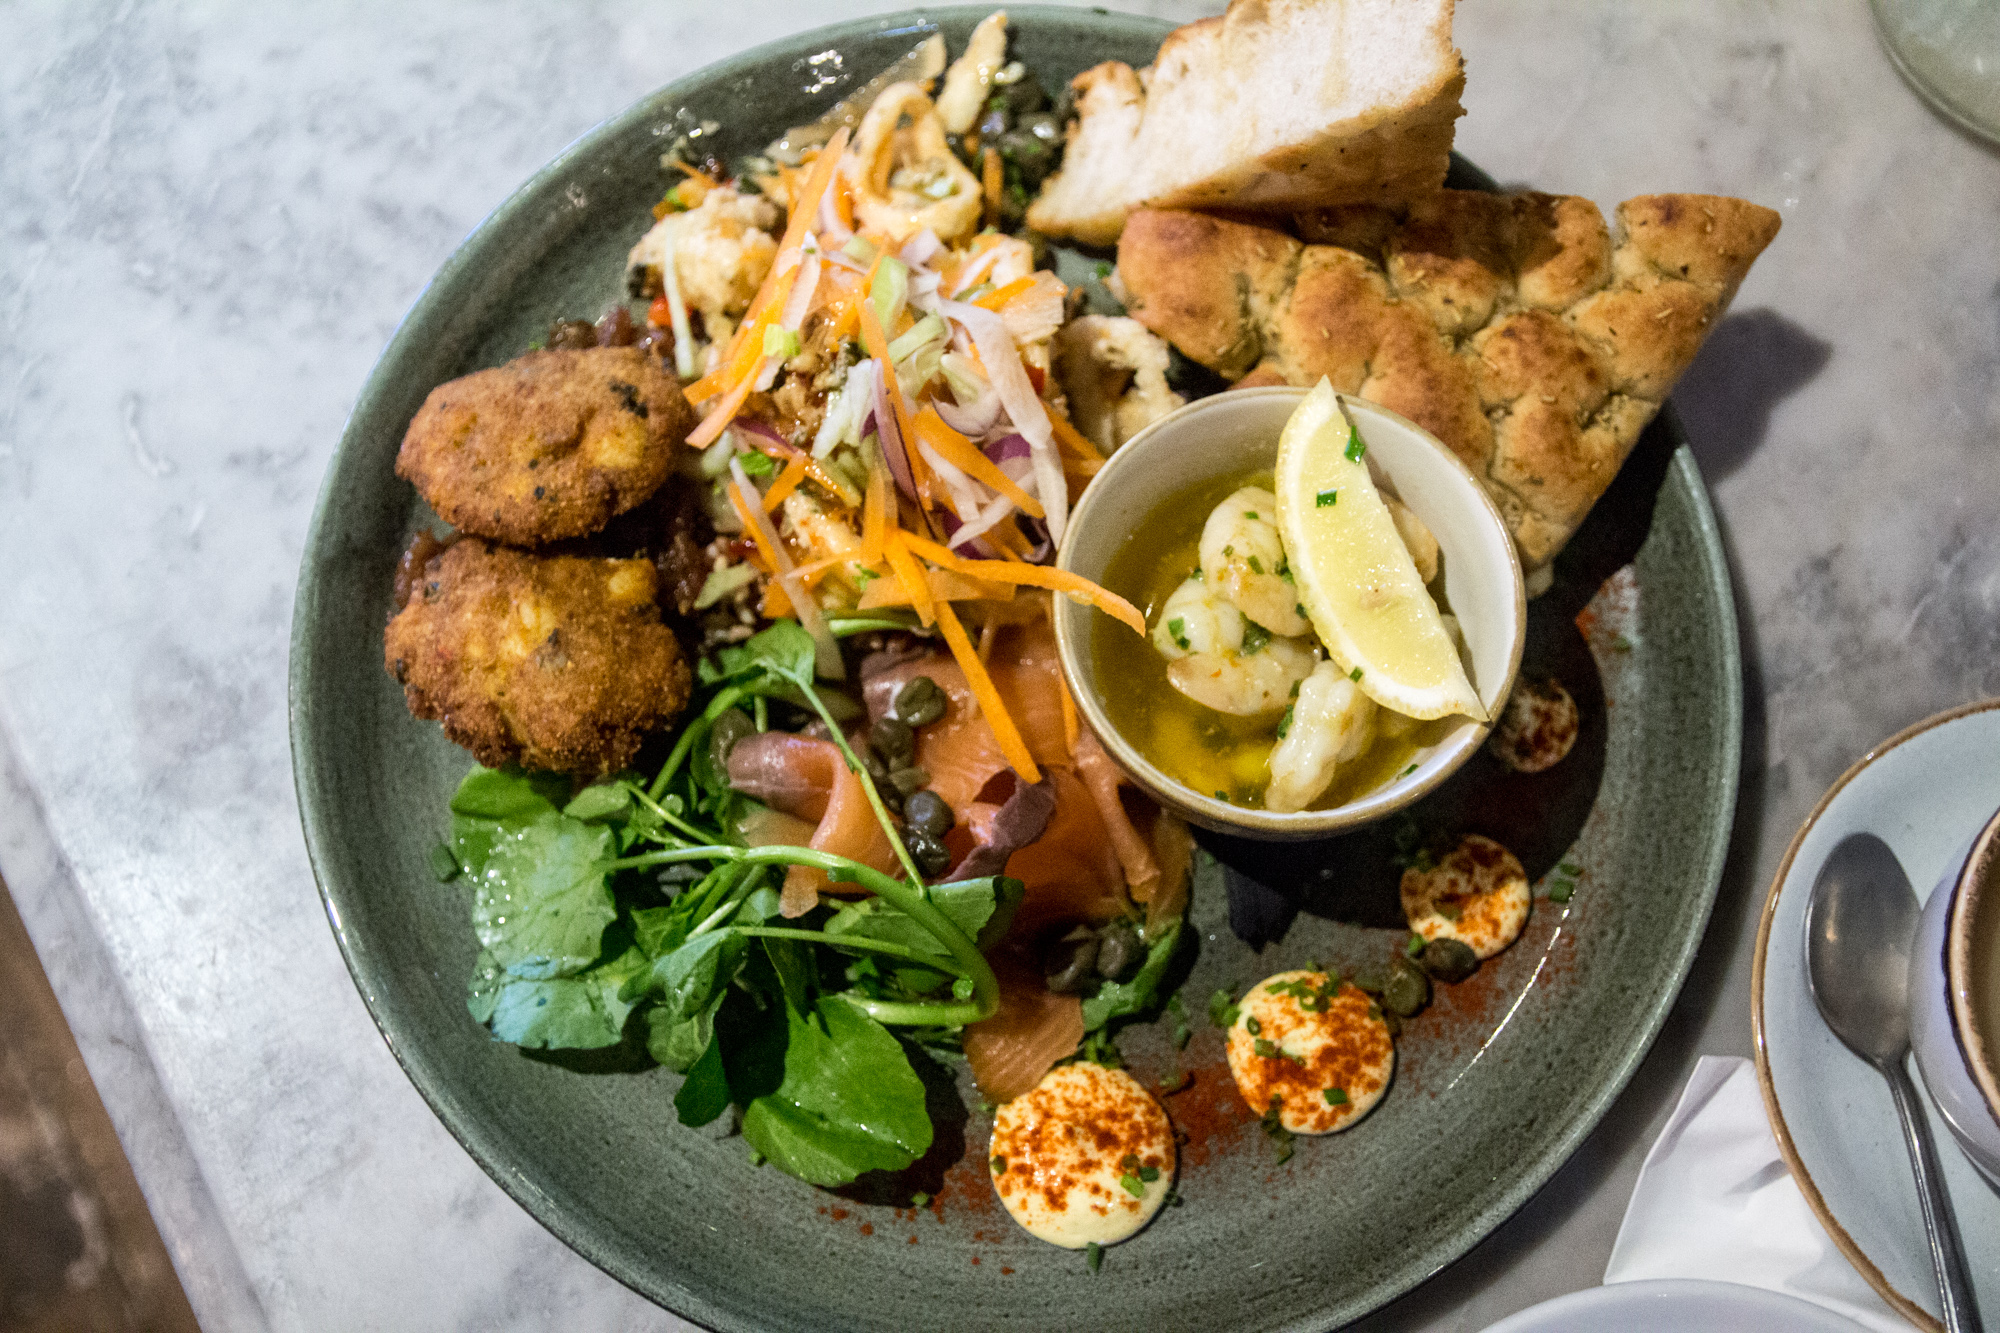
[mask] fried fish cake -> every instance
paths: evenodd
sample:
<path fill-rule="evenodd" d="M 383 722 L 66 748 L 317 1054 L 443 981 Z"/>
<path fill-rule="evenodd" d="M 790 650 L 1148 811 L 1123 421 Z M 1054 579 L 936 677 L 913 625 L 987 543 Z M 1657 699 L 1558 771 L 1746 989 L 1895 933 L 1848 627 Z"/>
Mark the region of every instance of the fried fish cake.
<path fill-rule="evenodd" d="M 654 357 L 634 347 L 531 352 L 507 364 L 453 380 L 434 389 L 410 424 L 397 458 L 396 474 L 412 482 L 437 513 L 462 532 L 514 545 L 534 546 L 589 534 L 653 494 L 671 474 L 676 449 L 696 420 L 676 380 Z"/>
<path fill-rule="evenodd" d="M 457 542 L 433 560 L 385 632 L 385 661 L 416 717 L 441 721 L 446 735 L 490 767 L 508 763 L 594 776 L 617 771 L 632 762 L 646 733 L 673 719 L 685 706 L 691 686 L 689 666 L 656 606 L 657 574 L 650 560 L 538 556 L 469 539 Z"/>

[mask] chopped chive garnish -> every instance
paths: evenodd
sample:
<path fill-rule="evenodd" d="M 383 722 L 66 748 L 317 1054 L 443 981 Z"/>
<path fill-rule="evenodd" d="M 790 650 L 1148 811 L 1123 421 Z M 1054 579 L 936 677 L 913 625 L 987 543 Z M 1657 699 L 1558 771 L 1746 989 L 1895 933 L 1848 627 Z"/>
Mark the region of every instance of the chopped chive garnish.
<path fill-rule="evenodd" d="M 1359 436 L 1357 431 L 1350 426 L 1350 438 L 1345 450 L 1345 457 L 1351 462 L 1358 462 L 1367 452 L 1366 446 Z"/>
<path fill-rule="evenodd" d="M 1102 1262 L 1103 1248 L 1101 1244 L 1096 1242 L 1089 1242 L 1086 1247 L 1085 1257 L 1088 1270 L 1093 1274 L 1099 1273 Z"/>
<path fill-rule="evenodd" d="M 1260 1035 L 1264 1029 L 1257 1016 L 1253 1015 L 1245 1021 L 1245 1029 L 1254 1037 Z"/>
<path fill-rule="evenodd" d="M 1002 1156 L 996 1155 L 991 1158 L 990 1164 L 992 1171 L 996 1174 L 1004 1174 L 1007 1169 L 1007 1160 Z"/>
<path fill-rule="evenodd" d="M 1330 488 L 1316 493 L 1315 500 L 1316 507 L 1333 507 L 1337 502 L 1337 488 Z"/>
<path fill-rule="evenodd" d="M 1426 945 L 1426 941 L 1423 936 L 1414 933 L 1405 946 L 1405 951 L 1408 956 L 1415 957 L 1422 953 Z"/>
<path fill-rule="evenodd" d="M 1349 672 L 1349 680 L 1356 682 L 1361 680 L 1363 676 L 1363 671 L 1361 667 L 1356 667 Z"/>
<path fill-rule="evenodd" d="M 1227 792 L 1221 789 L 1217 789 L 1214 793 L 1215 798 L 1224 802 L 1228 802 L 1230 798 Z"/>
<path fill-rule="evenodd" d="M 1564 861 L 1557 866 L 1558 870 L 1561 874 L 1572 877 L 1579 876 L 1582 872 L 1582 867 L 1570 861 Z"/>
<path fill-rule="evenodd" d="M 1248 563 L 1253 572 L 1260 575 L 1266 573 L 1259 557 L 1254 554 L 1248 557 Z"/>
<path fill-rule="evenodd" d="M 1160 1173 L 1158 1167 L 1148 1166 L 1141 1166 L 1139 1176 L 1142 1182 L 1151 1183 L 1159 1179 Z"/>
<path fill-rule="evenodd" d="M 1340 1088 L 1323 1089 L 1322 1095 L 1326 1103 L 1331 1106 L 1339 1106 L 1348 1104 L 1349 1099 L 1344 1089 Z"/>
<path fill-rule="evenodd" d="M 1402 773 L 1400 776 L 1407 776 L 1416 771 L 1419 765 L 1416 763 L 1411 763 Z"/>
<path fill-rule="evenodd" d="M 1288 706 L 1276 729 L 1276 736 L 1281 741 L 1286 738 L 1293 720 L 1293 706 Z"/>
<path fill-rule="evenodd" d="M 1245 511 L 1245 518 L 1252 521 L 1257 521 L 1259 517 L 1257 511 Z"/>
<path fill-rule="evenodd" d="M 1551 888 L 1548 895 L 1550 901 L 1558 904 L 1565 903 L 1571 900 L 1575 886 L 1571 881 L 1560 881 Z"/>
<path fill-rule="evenodd" d="M 1185 617 L 1175 617 L 1168 622 L 1167 627 L 1169 633 L 1174 642 L 1184 651 L 1190 649 L 1190 642 L 1185 633 Z"/>
<path fill-rule="evenodd" d="M 1144 1189 L 1140 1179 L 1136 1175 L 1127 1174 L 1120 1177 L 1119 1186 L 1135 1197 L 1143 1197 Z"/>

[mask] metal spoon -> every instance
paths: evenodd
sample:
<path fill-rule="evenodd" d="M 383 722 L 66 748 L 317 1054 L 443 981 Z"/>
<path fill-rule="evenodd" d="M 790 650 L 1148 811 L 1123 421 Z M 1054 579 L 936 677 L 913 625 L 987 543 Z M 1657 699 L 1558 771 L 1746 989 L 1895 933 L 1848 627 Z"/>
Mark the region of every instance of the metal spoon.
<path fill-rule="evenodd" d="M 1913 890 L 1893 852 L 1878 837 L 1866 833 L 1849 835 L 1836 846 L 1818 875 L 1808 907 L 1806 939 L 1808 980 L 1816 1005 L 1834 1034 L 1878 1071 L 1890 1085 L 1916 1181 L 1948 1333 L 1979 1333 L 1981 1328 L 1953 1215 L 1943 1190 L 1941 1172 L 1922 1107 L 1904 1067 L 1910 1046 L 1907 982 L 1908 958 L 1920 911 Z"/>

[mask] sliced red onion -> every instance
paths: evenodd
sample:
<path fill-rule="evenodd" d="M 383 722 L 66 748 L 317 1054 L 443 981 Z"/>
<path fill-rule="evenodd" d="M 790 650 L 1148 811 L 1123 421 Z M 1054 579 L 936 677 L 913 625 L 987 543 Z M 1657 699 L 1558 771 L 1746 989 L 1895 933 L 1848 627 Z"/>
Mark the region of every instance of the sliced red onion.
<path fill-rule="evenodd" d="M 1026 439 L 1018 433 L 1010 433 L 987 444 L 983 451 L 989 459 L 1000 465 L 1012 459 L 1031 458 L 1032 452 Z"/>
<path fill-rule="evenodd" d="M 955 880 L 974 879 L 1003 873 L 1008 860 L 1014 852 L 1029 845 L 1042 836 L 1055 810 L 1056 798 L 1053 783 L 1047 778 L 1033 786 L 1017 781 L 1012 792 L 990 821 L 980 820 L 973 826 L 977 842 L 948 874 Z"/>
<path fill-rule="evenodd" d="M 879 438 L 882 452 L 899 489 L 913 500 L 917 497 L 913 476 L 895 415 L 888 400 L 885 382 L 887 375 L 894 374 L 875 359 L 867 363 L 873 368 L 873 413 L 876 432 Z"/>
<path fill-rule="evenodd" d="M 1051 536 L 1059 545 L 1067 523 L 1067 489 L 1047 413 L 1027 374 L 1014 343 L 999 315 L 969 303 L 943 302 L 940 311 L 963 325 L 972 335 L 982 361 L 1011 422 L 1030 445 L 1039 483 L 1039 498 L 1044 507 Z"/>
<path fill-rule="evenodd" d="M 757 419 L 738 416 L 732 423 L 732 428 L 749 435 L 753 435 L 780 445 L 788 446 L 789 442 L 774 426 Z"/>
<path fill-rule="evenodd" d="M 913 269 L 928 264 L 930 260 L 943 250 L 943 244 L 931 229 L 926 228 L 910 238 L 898 253 L 898 258 Z"/>

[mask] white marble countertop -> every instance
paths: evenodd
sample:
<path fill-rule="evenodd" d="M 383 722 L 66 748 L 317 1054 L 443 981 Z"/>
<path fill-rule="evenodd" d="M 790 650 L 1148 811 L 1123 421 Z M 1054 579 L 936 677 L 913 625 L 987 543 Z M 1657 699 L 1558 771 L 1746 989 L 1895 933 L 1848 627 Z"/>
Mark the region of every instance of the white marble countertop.
<path fill-rule="evenodd" d="M 310 877 L 291 793 L 284 683 L 292 591 L 312 499 L 349 407 L 393 326 L 462 236 L 531 172 L 588 127 L 676 75 L 781 33 L 893 6 L 864 0 L 735 0 L 727 6 L 612 0 L 580 6 L 336 3 L 312 6 L 135 3 L 9 5 L 0 55 L 0 776 L 0 859 L 206 1328 L 685 1328 L 576 1257 L 503 1195 L 430 1115 L 375 1031 L 338 957 Z M 1721 898 L 1693 976 L 1635 1083 L 1550 1187 L 1469 1256 L 1369 1324 L 1462 1330 L 1598 1279 L 1641 1156 L 1697 1053 L 1749 1054 L 1748 983 L 1756 911 L 1785 842 L 1828 782 L 1898 726 L 2000 688 L 2000 157 L 1935 120 L 1877 51 L 1862 0 L 1467 1 L 1457 24 L 1470 75 L 1458 147 L 1501 180 L 1615 201 L 1659 189 L 1740 194 L 1782 210 L 1785 226 L 1676 396 L 1721 514 L 1742 610 L 1749 706 L 1743 792 Z M 1186 20 L 1219 5 L 1157 0 L 1121 6 Z"/>

